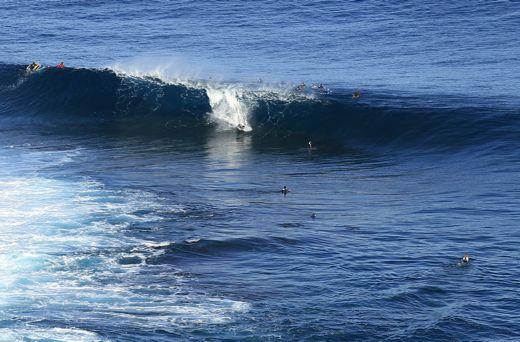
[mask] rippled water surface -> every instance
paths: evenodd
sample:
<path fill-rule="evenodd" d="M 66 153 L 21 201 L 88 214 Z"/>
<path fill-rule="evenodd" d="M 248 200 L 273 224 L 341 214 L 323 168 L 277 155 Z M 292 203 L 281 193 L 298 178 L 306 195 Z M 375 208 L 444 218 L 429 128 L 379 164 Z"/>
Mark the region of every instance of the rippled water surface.
<path fill-rule="evenodd" d="M 518 180 L 511 170 L 518 163 L 488 164 L 477 159 L 461 161 L 459 155 L 408 156 L 347 150 L 336 154 L 280 149 L 256 150 L 247 136 L 216 134 L 201 141 L 104 136 L 64 136 L 3 132 L 1 141 L 2 187 L 2 325 L 10 338 L 115 339 L 160 339 L 197 337 L 281 339 L 420 339 L 511 338 L 516 335 L 518 294 L 518 268 L 513 267 L 518 239 Z M 468 266 L 458 266 L 458 256 L 468 251 L 474 260 Z M 293 190 L 285 197 L 276 190 L 285 183 Z"/>
<path fill-rule="evenodd" d="M 518 4 L 513 1 L 385 4 L 374 2 L 254 2 L 78 1 L 29 3 L 6 1 L 0 4 L 0 165 L 0 341 L 169 341 L 173 340 L 326 341 L 514 341 L 520 339 L 520 270 L 518 263 L 520 208 L 520 126 L 516 83 L 519 72 Z M 46 68 L 26 73 L 25 65 L 36 59 Z M 465 252 L 470 254 L 470 264 L 459 263 Z M 52 67 L 64 59 L 66 70 Z M 361 89 L 361 98 L 352 98 L 353 90 Z"/>

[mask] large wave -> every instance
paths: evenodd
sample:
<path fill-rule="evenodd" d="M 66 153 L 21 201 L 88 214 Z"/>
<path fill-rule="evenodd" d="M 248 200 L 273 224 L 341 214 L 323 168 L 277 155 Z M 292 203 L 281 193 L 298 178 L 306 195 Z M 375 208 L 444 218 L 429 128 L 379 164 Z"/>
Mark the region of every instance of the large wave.
<path fill-rule="evenodd" d="M 250 84 L 221 83 L 210 80 L 182 80 L 152 73 L 139 73 L 108 69 L 67 68 L 63 69 L 49 68 L 29 74 L 20 65 L 0 64 L 0 112 L 3 118 L 17 121 L 58 125 L 62 123 L 131 129 L 160 131 L 170 135 L 173 131 L 198 133 L 210 130 L 231 130 L 240 127 L 257 139 L 279 138 L 288 141 L 310 139 L 322 142 L 343 143 L 449 145 L 473 145 L 498 140 L 518 140 L 520 136 L 520 124 L 517 108 L 487 104 L 481 101 L 451 97 L 424 97 L 367 93 L 357 100 L 352 98 L 351 91 L 339 89 L 324 93 L 314 90 L 296 91 L 289 85 L 268 86 L 264 83 Z"/>

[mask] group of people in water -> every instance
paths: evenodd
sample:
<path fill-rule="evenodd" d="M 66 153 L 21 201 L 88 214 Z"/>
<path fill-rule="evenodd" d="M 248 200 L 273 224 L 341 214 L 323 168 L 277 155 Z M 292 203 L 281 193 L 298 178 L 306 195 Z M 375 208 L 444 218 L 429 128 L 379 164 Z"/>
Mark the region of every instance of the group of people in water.
<path fill-rule="evenodd" d="M 319 90 L 321 93 L 325 93 L 329 91 L 328 90 L 321 82 L 318 86 L 318 84 L 313 84 L 311 85 L 311 89 Z M 307 86 L 303 81 L 302 83 L 295 87 L 295 91 L 302 92 L 306 90 Z"/>
<path fill-rule="evenodd" d="M 313 84 L 311 85 L 311 89 L 316 89 L 320 91 L 321 92 L 326 92 L 327 90 L 323 84 L 321 82 L 318 86 L 318 84 Z M 298 91 L 305 91 L 307 86 L 306 85 L 303 81 L 302 83 L 297 86 L 296 86 L 295 90 Z"/>
<path fill-rule="evenodd" d="M 26 67 L 26 70 L 29 71 L 36 71 L 42 69 L 42 65 L 38 63 L 33 61 L 31 64 Z M 60 63 L 54 67 L 60 69 L 65 68 L 64 62 L 62 60 Z"/>
<path fill-rule="evenodd" d="M 468 253 L 465 253 L 458 263 L 458 266 L 465 266 L 469 264 L 470 262 L 470 257 Z M 285 197 L 291 191 L 285 184 L 280 191 Z M 313 147 L 312 141 L 308 141 L 308 146 L 309 152 L 315 149 L 317 148 Z M 317 215 L 313 212 L 310 217 L 313 219 L 316 219 Z"/>
<path fill-rule="evenodd" d="M 329 89 L 327 89 L 321 82 L 318 86 L 318 84 L 313 84 L 311 85 L 311 89 L 319 90 L 321 94 L 322 93 L 329 93 Z M 295 91 L 299 92 L 303 92 L 307 89 L 307 85 L 303 82 L 294 88 Z M 361 96 L 361 92 L 360 90 L 356 90 L 352 95 L 352 99 L 356 100 L 360 98 Z"/>

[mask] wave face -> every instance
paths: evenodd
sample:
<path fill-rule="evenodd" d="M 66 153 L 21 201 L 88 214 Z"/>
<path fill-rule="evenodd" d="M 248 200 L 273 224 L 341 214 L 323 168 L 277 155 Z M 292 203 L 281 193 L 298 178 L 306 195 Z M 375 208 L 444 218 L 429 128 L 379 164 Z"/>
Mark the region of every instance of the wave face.
<path fill-rule="evenodd" d="M 102 121 L 106 122 L 140 120 L 152 117 L 156 119 L 173 120 L 182 125 L 199 125 L 207 123 L 205 114 L 211 110 L 204 91 L 180 85 L 167 85 L 159 80 L 120 76 L 109 70 L 67 68 L 63 69 L 48 68 L 28 75 L 23 67 L 11 65 L 3 65 L 0 69 L 0 98 L 7 107 L 7 113 L 27 113 L 50 116 L 55 120 L 78 121 Z"/>
<path fill-rule="evenodd" d="M 239 127 L 259 140 L 273 138 L 301 142 L 308 138 L 323 144 L 332 143 L 394 144 L 416 146 L 468 146 L 500 141 L 509 143 L 520 139 L 520 122 L 517 108 L 492 101 L 446 97 L 426 98 L 366 93 L 358 101 L 352 98 L 351 91 L 337 88 L 324 94 L 313 90 L 298 92 L 288 85 L 274 87 L 263 84 L 247 85 L 217 83 L 210 81 L 186 81 L 172 80 L 160 75 L 130 75 L 107 69 L 62 69 L 48 68 L 28 75 L 23 66 L 2 64 L 0 68 L 0 109 L 2 116 L 20 122 L 44 123 L 56 125 L 61 123 L 120 128 L 142 131 L 150 129 L 168 134 L 175 130 L 190 134 L 212 129 L 235 129 Z"/>

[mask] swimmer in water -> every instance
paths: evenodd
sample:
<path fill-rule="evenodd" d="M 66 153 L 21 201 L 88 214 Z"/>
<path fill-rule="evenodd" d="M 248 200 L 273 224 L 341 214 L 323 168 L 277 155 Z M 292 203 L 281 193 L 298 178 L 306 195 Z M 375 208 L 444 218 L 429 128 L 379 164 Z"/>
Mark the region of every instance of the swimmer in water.
<path fill-rule="evenodd" d="M 284 193 L 282 194 L 286 195 L 291 191 L 286 187 L 288 186 L 283 186 L 282 190 L 281 188 L 281 193 Z"/>
<path fill-rule="evenodd" d="M 312 213 L 311 216 L 312 219 L 315 219 L 316 217 L 316 213 Z"/>
<path fill-rule="evenodd" d="M 361 92 L 358 90 L 356 90 L 352 96 L 352 99 L 357 99 L 361 97 Z"/>
<path fill-rule="evenodd" d="M 465 253 L 461 259 L 461 264 L 468 264 L 470 260 L 469 254 L 467 253 Z"/>

